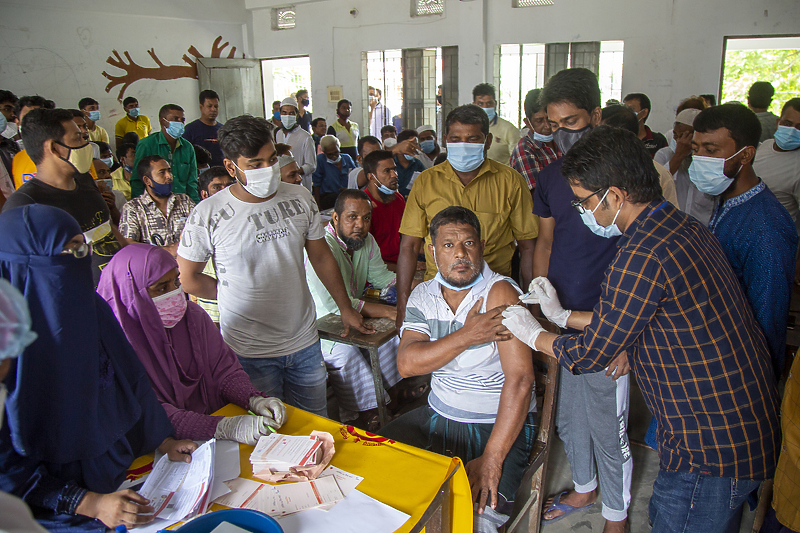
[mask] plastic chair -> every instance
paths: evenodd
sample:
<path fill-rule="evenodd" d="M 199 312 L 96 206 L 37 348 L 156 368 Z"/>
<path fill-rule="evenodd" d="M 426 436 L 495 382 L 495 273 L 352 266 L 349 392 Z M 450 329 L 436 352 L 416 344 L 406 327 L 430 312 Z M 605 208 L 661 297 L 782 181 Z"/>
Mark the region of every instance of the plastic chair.
<path fill-rule="evenodd" d="M 253 533 L 283 533 L 283 530 L 275 520 L 269 516 L 261 512 L 248 509 L 226 509 L 199 516 L 177 529 L 181 533 L 209 533 L 220 524 L 223 522 L 228 522 Z"/>

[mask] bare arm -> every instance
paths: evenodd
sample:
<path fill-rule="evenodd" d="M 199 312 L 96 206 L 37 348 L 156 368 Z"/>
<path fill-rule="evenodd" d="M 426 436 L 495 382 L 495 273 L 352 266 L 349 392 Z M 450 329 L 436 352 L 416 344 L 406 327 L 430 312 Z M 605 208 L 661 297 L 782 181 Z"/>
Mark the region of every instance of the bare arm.
<path fill-rule="evenodd" d="M 217 280 L 212 277 L 202 273 L 206 265 L 204 262 L 193 262 L 178 255 L 177 260 L 179 267 L 180 279 L 185 291 L 186 292 L 197 297 L 212 300 L 217 300 Z"/>
<path fill-rule="evenodd" d="M 483 314 L 479 312 L 484 299 L 480 297 L 468 314 L 463 327 L 458 330 L 435 341 L 431 341 L 429 336 L 413 330 L 407 330 L 403 332 L 398 350 L 397 359 L 398 371 L 403 378 L 428 374 L 442 367 L 470 347 L 500 340 L 507 340 L 513 337 L 502 324 L 502 312 L 504 307 L 492 309 Z"/>
<path fill-rule="evenodd" d="M 478 502 L 479 513 L 483 512 L 484 505 L 489 503 L 493 509 L 497 503 L 497 490 L 502 472 L 503 461 L 523 427 L 530 406 L 535 378 L 531 350 L 526 344 L 513 337 L 497 343 L 504 379 L 497 416 L 489 439 L 481 456 L 469 462 L 466 466 L 474 500 Z M 500 306 L 513 305 L 518 298 L 518 294 L 509 283 L 499 282 L 494 285 L 489 294 L 487 304 L 496 308 Z"/>
<path fill-rule="evenodd" d="M 539 233 L 533 253 L 533 277 L 535 278 L 540 276 L 547 277 L 555 224 L 554 218 L 550 217 L 540 217 L 539 222 Z"/>
<path fill-rule="evenodd" d="M 352 308 L 351 301 L 344 284 L 339 267 L 328 246 L 325 239 L 306 240 L 305 246 L 309 260 L 317 275 L 339 308 L 340 314 L 344 328 L 343 336 L 348 335 L 350 327 L 354 327 L 359 331 L 366 334 L 375 333 L 364 325 L 363 316 Z"/>
<path fill-rule="evenodd" d="M 397 310 L 395 306 L 370 302 L 364 302 L 363 306 L 361 310 L 361 314 L 366 317 L 387 318 L 392 320 L 396 320 Z"/>
<path fill-rule="evenodd" d="M 536 243 L 536 239 L 524 239 L 518 241 L 518 247 L 520 254 L 520 271 L 523 287 L 527 289 L 533 279 L 533 266 Z"/>
<path fill-rule="evenodd" d="M 401 234 L 401 241 L 396 269 L 397 277 L 396 285 L 397 289 L 397 328 L 400 329 L 405 316 L 405 310 L 408 299 L 412 289 L 412 281 L 416 271 L 418 251 L 424 243 L 423 238 Z"/>

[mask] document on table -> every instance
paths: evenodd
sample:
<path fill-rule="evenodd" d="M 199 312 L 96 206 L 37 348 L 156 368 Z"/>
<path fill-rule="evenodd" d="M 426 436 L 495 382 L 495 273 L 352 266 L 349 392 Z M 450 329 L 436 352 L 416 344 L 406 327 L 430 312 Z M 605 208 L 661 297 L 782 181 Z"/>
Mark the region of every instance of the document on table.
<path fill-rule="evenodd" d="M 310 481 L 271 485 L 242 478 L 238 478 L 226 483 L 231 492 L 216 499 L 213 503 L 234 508 L 243 508 L 257 510 L 274 517 L 283 516 L 322 506 L 334 504 L 342 500 L 344 496 L 333 474 Z"/>
<path fill-rule="evenodd" d="M 179 520 L 205 512 L 209 502 L 209 490 L 213 482 L 215 440 L 211 439 L 196 449 L 192 455 L 192 461 L 188 463 L 170 461 L 166 455 L 161 457 L 154 466 L 139 494 L 150 500 L 150 505 L 156 509 L 155 517 L 167 520 Z"/>
<path fill-rule="evenodd" d="M 285 533 L 304 533 L 310 531 L 334 531 L 338 533 L 362 533 L 366 531 L 373 533 L 392 533 L 401 527 L 408 519 L 408 515 L 372 498 L 357 490 L 353 490 L 347 497 L 328 511 L 313 509 L 287 516 L 276 518 Z"/>
<path fill-rule="evenodd" d="M 227 494 L 231 490 L 223 483 L 237 478 L 240 474 L 239 447 L 239 443 L 235 441 L 225 440 L 216 440 L 215 444 L 214 461 L 213 482 L 210 493 L 209 500 L 213 501 L 222 495 Z"/>
<path fill-rule="evenodd" d="M 336 480 L 340 490 L 345 497 L 365 478 L 355 475 L 340 469 L 332 465 L 330 465 L 321 473 L 320 478 L 327 476 L 332 476 Z M 320 506 L 319 509 L 326 511 L 330 509 L 339 502 L 335 502 Z"/>

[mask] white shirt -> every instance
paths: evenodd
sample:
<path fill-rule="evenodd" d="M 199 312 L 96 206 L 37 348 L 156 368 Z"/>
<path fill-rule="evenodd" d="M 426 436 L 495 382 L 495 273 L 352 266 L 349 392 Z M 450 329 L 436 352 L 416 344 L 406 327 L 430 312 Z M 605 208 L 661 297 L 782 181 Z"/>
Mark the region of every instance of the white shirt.
<path fill-rule="evenodd" d="M 274 197 L 263 203 L 248 203 L 237 199 L 228 188 L 197 204 L 186 223 L 177 254 L 190 261 L 205 263 L 213 257 L 218 279 L 217 290 L 221 332 L 224 339 L 236 354 L 244 357 L 263 358 L 289 355 L 307 347 L 317 341 L 316 316 L 313 300 L 306 282 L 303 252 L 306 240 L 324 239 L 324 230 L 317 207 L 309 191 L 301 186 L 281 182 Z"/>
<path fill-rule="evenodd" d="M 494 423 L 497 415 L 504 377 L 496 342 L 470 347 L 442 367 L 432 372 L 431 391 L 428 399 L 430 407 L 445 418 L 464 423 Z M 415 331 L 428 336 L 431 341 L 440 339 L 462 328 L 468 314 L 479 298 L 484 297 L 480 312 L 486 313 L 489 292 L 497 281 L 507 281 L 521 294 L 517 285 L 509 278 L 493 272 L 485 262 L 482 270 L 483 280 L 471 288 L 454 314 L 444 299 L 439 282 L 434 279 L 420 284 L 412 292 L 408 300 L 405 317 L 400 334 L 407 330 Z M 536 410 L 535 393 L 532 389 L 529 413 Z"/>
<path fill-rule="evenodd" d="M 370 135 L 377 137 L 379 139 L 381 138 L 380 131 L 381 128 L 386 125 L 392 124 L 392 112 L 380 102 L 378 102 L 372 113 L 370 121 Z"/>
<path fill-rule="evenodd" d="M 295 126 L 287 134 L 283 128 L 279 129 L 276 134 L 276 142 L 288 144 L 292 147 L 292 153 L 303 175 L 302 180 L 302 185 L 310 191 L 312 187 L 312 175 L 316 168 L 316 150 L 314 141 L 310 134 L 299 126 Z"/>
<path fill-rule="evenodd" d="M 358 166 L 349 172 L 348 177 L 348 189 L 359 189 L 357 181 L 358 176 L 363 169 L 362 167 Z"/>
<path fill-rule="evenodd" d="M 796 222 L 797 227 L 800 231 L 800 222 L 797 217 L 800 212 L 800 149 L 783 152 L 779 152 L 775 150 L 773 138 L 763 142 L 758 149 L 753 163 L 753 167 L 756 173 L 765 183 Z"/>
<path fill-rule="evenodd" d="M 717 197 L 700 192 L 689 177 L 688 170 L 692 158 L 687 156 L 673 175 L 676 193 L 680 210 L 694 217 L 707 227 L 717 204 Z M 665 147 L 657 151 L 654 157 L 654 161 L 669 169 L 669 162 L 674 154 L 671 148 Z"/>

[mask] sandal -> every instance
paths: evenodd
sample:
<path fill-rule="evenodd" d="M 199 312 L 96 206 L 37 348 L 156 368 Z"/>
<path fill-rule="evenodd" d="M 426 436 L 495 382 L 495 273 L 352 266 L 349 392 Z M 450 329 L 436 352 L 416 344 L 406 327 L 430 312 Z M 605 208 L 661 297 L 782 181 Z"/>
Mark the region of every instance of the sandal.
<path fill-rule="evenodd" d="M 587 510 L 594 506 L 595 502 L 582 507 L 575 507 L 564 503 L 560 503 L 560 498 L 569 491 L 563 491 L 554 497 L 552 504 L 547 509 L 543 510 L 542 515 L 554 510 L 558 510 L 563 512 L 563 514 L 551 519 L 542 518 L 542 523 L 549 523 L 556 522 L 574 513 Z"/>

